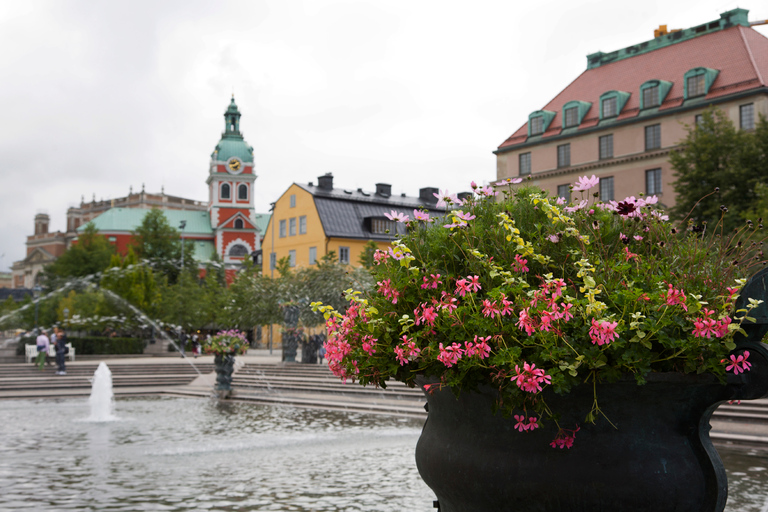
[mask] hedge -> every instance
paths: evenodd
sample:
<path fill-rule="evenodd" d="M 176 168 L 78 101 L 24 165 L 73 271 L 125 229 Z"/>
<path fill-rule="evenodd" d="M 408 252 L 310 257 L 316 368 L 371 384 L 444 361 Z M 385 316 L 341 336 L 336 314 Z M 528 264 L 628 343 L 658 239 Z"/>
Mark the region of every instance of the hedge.
<path fill-rule="evenodd" d="M 72 344 L 72 346 L 75 350 L 76 355 L 93 355 L 126 354 L 142 354 L 145 346 L 145 341 L 137 338 L 103 337 L 90 336 L 77 338 L 71 337 L 67 337 L 67 342 Z M 35 344 L 35 338 L 21 338 L 17 351 L 17 355 L 24 355 L 24 344 Z"/>

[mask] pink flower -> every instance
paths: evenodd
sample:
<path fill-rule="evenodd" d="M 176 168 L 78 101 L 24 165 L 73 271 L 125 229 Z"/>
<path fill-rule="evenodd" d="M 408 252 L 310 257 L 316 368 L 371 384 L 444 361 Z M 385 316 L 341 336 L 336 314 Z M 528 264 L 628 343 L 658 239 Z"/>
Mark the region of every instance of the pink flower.
<path fill-rule="evenodd" d="M 541 384 L 551 384 L 551 376 L 547 375 L 543 369 L 537 369 L 534 364 L 524 363 L 522 371 L 517 364 L 515 367 L 516 374 L 510 379 L 522 390 L 531 393 L 539 393 L 542 389 Z"/>
<path fill-rule="evenodd" d="M 586 176 L 580 177 L 574 186 L 573 191 L 583 191 L 591 189 L 599 184 L 599 178 L 592 174 L 591 178 L 587 178 Z"/>
<path fill-rule="evenodd" d="M 666 305 L 681 305 L 686 312 L 688 311 L 686 304 L 687 299 L 682 289 L 675 289 L 672 284 L 668 284 L 668 289 L 666 295 Z"/>
<path fill-rule="evenodd" d="M 446 207 L 451 204 L 459 203 L 458 195 L 450 195 L 448 191 L 444 190 L 445 191 L 439 191 L 439 193 L 432 193 L 438 200 L 436 206 L 441 207 Z"/>
<path fill-rule="evenodd" d="M 466 341 L 464 353 L 469 357 L 477 355 L 482 359 L 489 357 L 491 349 L 487 342 L 491 339 L 491 335 L 484 338 L 476 335 L 474 337 L 474 342 Z"/>
<path fill-rule="evenodd" d="M 426 289 L 430 288 L 435 289 L 438 287 L 438 284 L 442 284 L 442 281 L 439 280 L 441 276 L 440 274 L 434 275 L 436 274 L 430 274 L 431 280 L 426 276 L 423 277 L 423 283 L 421 286 L 422 289 Z"/>
<path fill-rule="evenodd" d="M 391 220 L 399 222 L 408 222 L 409 220 L 409 216 L 405 215 L 406 214 L 396 212 L 395 210 L 391 210 L 390 214 L 385 213 L 384 216 Z"/>
<path fill-rule="evenodd" d="M 402 335 L 403 342 L 394 348 L 396 358 L 402 367 L 409 362 L 416 360 L 420 353 L 420 349 L 416 347 L 415 343 L 412 339 L 408 339 L 406 335 Z"/>
<path fill-rule="evenodd" d="M 431 222 L 429 213 L 420 211 L 418 210 L 414 210 L 414 216 L 415 220 L 429 222 Z"/>
<path fill-rule="evenodd" d="M 564 208 L 565 212 L 570 214 L 574 213 L 579 210 L 583 209 L 588 203 L 588 201 L 586 200 L 581 200 L 579 203 L 573 206 L 569 206 Z"/>
<path fill-rule="evenodd" d="M 483 301 L 483 315 L 486 317 L 491 317 L 500 316 L 500 311 L 495 301 L 491 302 L 488 298 Z"/>
<path fill-rule="evenodd" d="M 593 317 L 591 326 L 589 333 L 592 343 L 601 346 L 609 343 L 618 337 L 615 329 L 618 325 L 617 322 L 611 322 L 603 320 L 597 322 Z"/>
<path fill-rule="evenodd" d="M 560 196 L 556 200 L 556 204 L 558 205 L 562 205 L 566 203 L 566 199 L 565 198 Z"/>
<path fill-rule="evenodd" d="M 638 254 L 632 253 L 629 250 L 627 246 L 625 246 L 624 249 L 624 257 L 626 262 L 627 262 L 632 258 L 634 258 L 638 256 Z"/>
<path fill-rule="evenodd" d="M 502 186 L 512 184 L 518 184 L 522 182 L 524 180 L 521 178 L 507 178 L 505 179 L 500 181 L 494 184 L 496 186 Z"/>
<path fill-rule="evenodd" d="M 501 315 L 504 316 L 513 314 L 513 308 L 512 310 L 513 303 L 507 299 L 505 295 L 501 293 Z"/>
<path fill-rule="evenodd" d="M 529 268 L 525 265 L 527 264 L 527 259 L 523 259 L 519 254 L 515 254 L 515 261 L 513 264 L 513 270 L 517 272 L 528 272 Z"/>
<path fill-rule="evenodd" d="M 481 286 L 479 282 L 479 276 L 475 275 L 473 276 L 467 276 L 468 284 L 468 288 L 470 288 L 475 292 L 479 291 L 481 288 Z"/>
<path fill-rule="evenodd" d="M 438 314 L 433 306 L 428 306 L 427 303 L 422 303 L 414 310 L 414 314 L 416 318 L 415 325 L 426 324 L 424 325 L 434 326 L 435 321 L 438 315 Z"/>
<path fill-rule="evenodd" d="M 387 252 L 376 249 L 375 253 L 374 254 L 374 260 L 377 265 L 382 263 L 386 261 L 390 256 Z"/>
<path fill-rule="evenodd" d="M 746 360 L 749 356 L 749 351 L 745 351 L 737 357 L 731 353 L 730 357 L 730 364 L 726 367 L 726 371 L 730 371 L 733 370 L 734 374 L 740 374 L 738 373 L 749 371 L 751 368 L 751 364 Z M 728 360 L 724 360 L 725 363 L 728 363 Z"/>
<path fill-rule="evenodd" d="M 387 280 L 377 282 L 378 287 L 378 292 L 386 298 L 390 299 L 393 304 L 396 304 L 400 295 L 400 293 L 392 287 L 391 279 L 385 279 Z"/>
<path fill-rule="evenodd" d="M 521 415 L 514 415 L 515 420 L 517 420 L 517 422 L 514 427 L 515 428 L 521 432 L 527 431 L 528 430 L 528 426 L 525 422 L 525 416 Z"/>
<path fill-rule="evenodd" d="M 442 362 L 445 366 L 449 368 L 456 364 L 460 358 L 461 359 L 463 352 L 460 345 L 454 342 L 451 346 L 445 347 L 441 342 L 439 345 L 440 354 L 437 358 L 438 361 Z"/>
<path fill-rule="evenodd" d="M 457 210 L 451 213 L 463 221 L 467 222 L 476 218 L 476 216 L 475 215 L 471 215 L 469 212 L 465 213 L 461 210 Z"/>
<path fill-rule="evenodd" d="M 370 355 L 373 355 L 376 351 L 375 344 L 378 340 L 370 335 L 365 335 L 362 340 L 362 347 L 364 351 Z"/>
<path fill-rule="evenodd" d="M 449 294 L 443 290 L 441 300 L 439 306 L 441 309 L 446 310 L 450 313 L 456 310 L 458 306 L 457 305 L 457 299 L 449 295 Z"/>
<path fill-rule="evenodd" d="M 560 237 L 556 234 L 553 234 L 546 237 L 549 241 L 553 243 L 557 243 L 560 241 Z"/>
<path fill-rule="evenodd" d="M 467 280 L 463 279 L 460 279 L 456 281 L 456 289 L 454 293 L 462 297 L 463 297 L 470 291 Z"/>
<path fill-rule="evenodd" d="M 561 428 L 555 438 L 550 444 L 553 448 L 558 448 L 563 449 L 572 447 L 575 439 L 575 434 L 581 429 L 578 427 L 574 430 L 566 430 Z"/>
<path fill-rule="evenodd" d="M 534 318 L 529 315 L 529 308 L 522 309 L 520 312 L 518 321 L 516 325 L 521 329 L 525 330 L 528 336 L 530 336 L 535 333 L 538 324 Z"/>

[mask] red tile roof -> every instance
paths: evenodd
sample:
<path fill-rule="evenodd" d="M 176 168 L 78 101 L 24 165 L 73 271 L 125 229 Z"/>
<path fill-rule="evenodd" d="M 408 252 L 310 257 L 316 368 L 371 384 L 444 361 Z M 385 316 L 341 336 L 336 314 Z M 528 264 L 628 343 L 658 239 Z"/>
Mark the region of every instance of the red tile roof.
<path fill-rule="evenodd" d="M 639 92 L 641 84 L 654 79 L 665 80 L 673 83 L 660 110 L 678 107 L 683 103 L 683 76 L 688 70 L 698 67 L 705 67 L 719 70 L 719 74 L 713 83 L 705 99 L 712 99 L 768 85 L 768 38 L 748 27 L 739 25 L 701 36 L 629 58 L 586 70 L 546 105 L 541 109 L 556 112 L 555 116 L 547 130 L 547 135 L 555 135 L 561 131 L 562 106 L 573 100 L 587 101 L 592 103 L 579 128 L 594 127 L 599 119 L 599 99 L 602 94 L 612 90 L 625 91 L 631 94 L 618 119 L 624 119 L 636 116 L 639 112 Z M 527 122 L 500 145 L 499 150 L 525 142 L 527 138 Z"/>

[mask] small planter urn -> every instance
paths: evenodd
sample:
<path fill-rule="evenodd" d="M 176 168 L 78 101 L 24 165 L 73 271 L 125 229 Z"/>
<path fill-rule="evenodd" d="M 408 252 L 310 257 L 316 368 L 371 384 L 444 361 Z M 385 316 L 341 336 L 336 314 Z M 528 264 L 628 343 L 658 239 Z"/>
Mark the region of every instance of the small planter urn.
<path fill-rule="evenodd" d="M 235 356 L 234 354 L 216 354 L 214 358 L 214 362 L 216 374 L 216 384 L 215 389 L 218 391 L 231 392 L 232 377 L 234 368 Z"/>

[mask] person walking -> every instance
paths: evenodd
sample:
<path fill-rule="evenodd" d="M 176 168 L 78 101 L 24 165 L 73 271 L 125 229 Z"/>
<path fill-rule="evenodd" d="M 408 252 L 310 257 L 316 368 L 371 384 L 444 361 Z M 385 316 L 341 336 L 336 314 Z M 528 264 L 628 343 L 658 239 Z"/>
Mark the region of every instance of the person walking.
<path fill-rule="evenodd" d="M 66 366 L 65 361 L 68 350 L 65 332 L 61 329 L 55 329 L 55 339 L 56 337 L 55 345 L 57 369 L 56 375 L 66 375 Z"/>
<path fill-rule="evenodd" d="M 37 356 L 36 363 L 38 366 L 40 371 L 42 371 L 45 364 L 47 355 L 48 349 L 50 345 L 50 341 L 45 330 L 41 330 L 40 335 L 36 338 L 37 352 Z"/>

